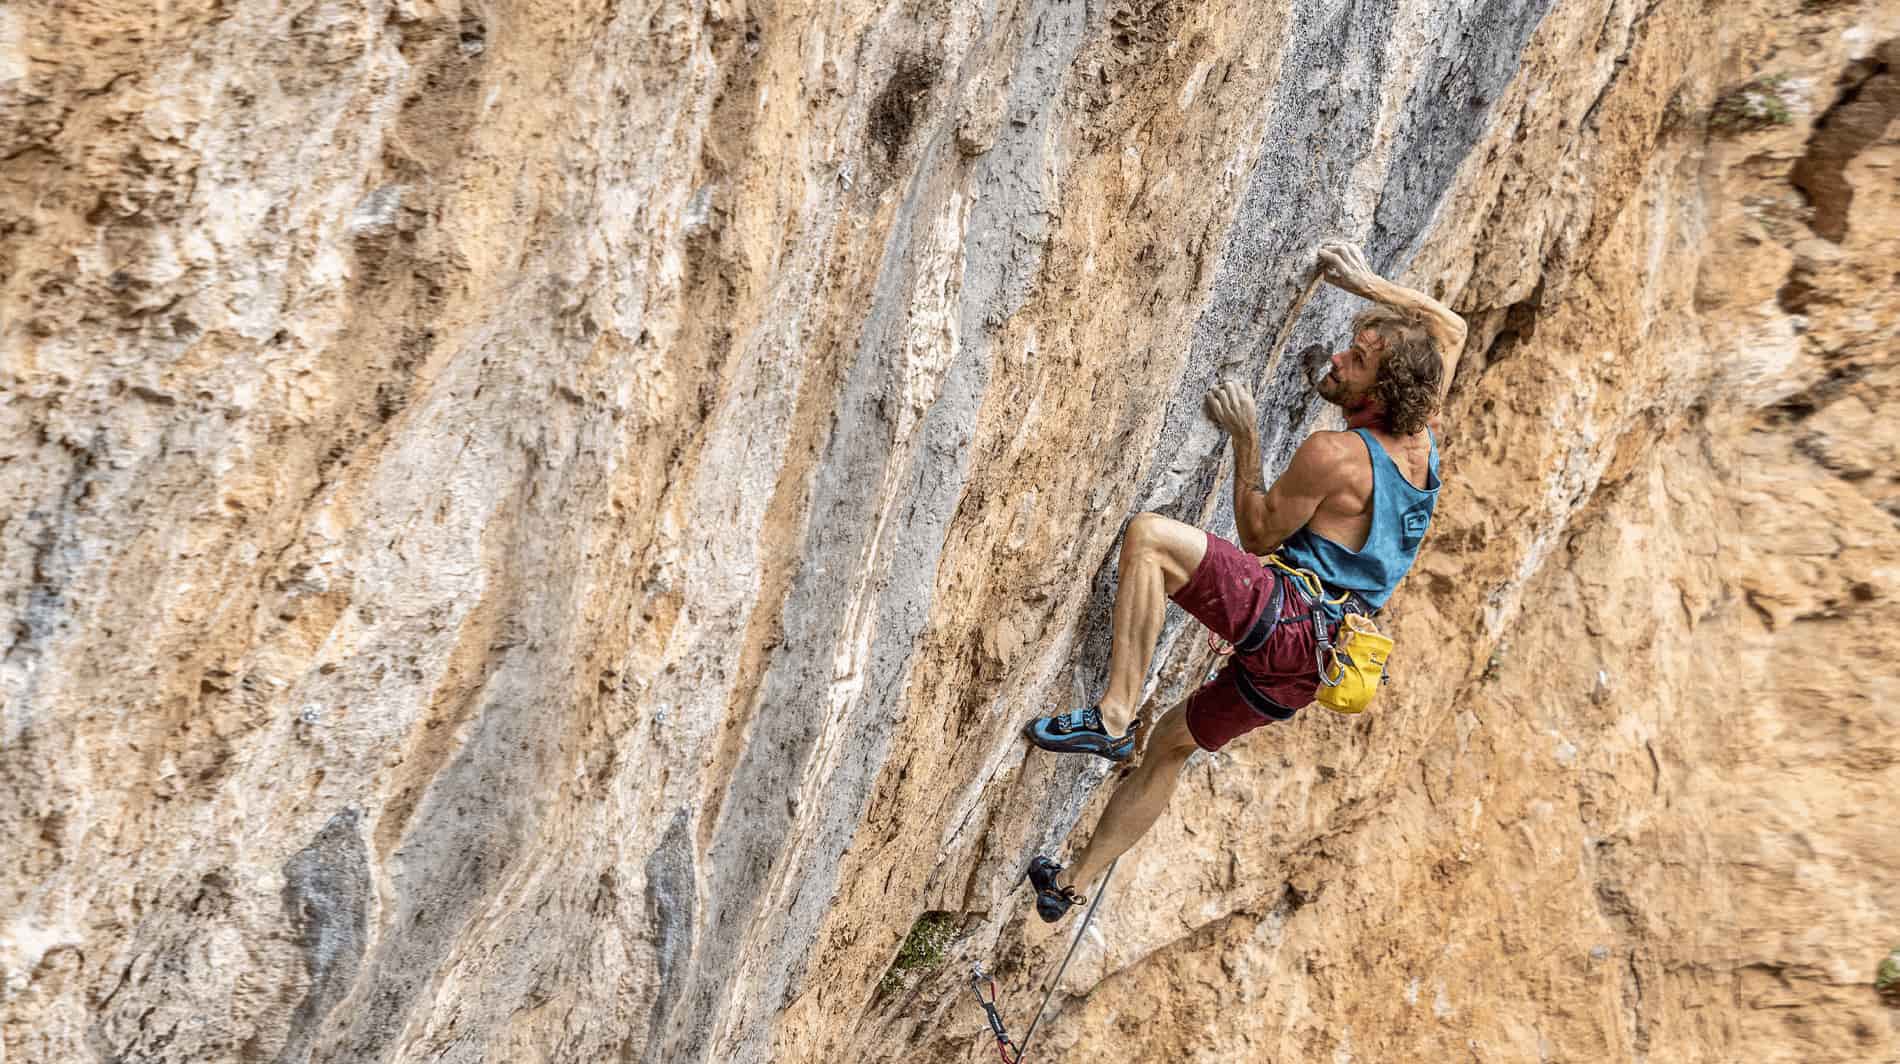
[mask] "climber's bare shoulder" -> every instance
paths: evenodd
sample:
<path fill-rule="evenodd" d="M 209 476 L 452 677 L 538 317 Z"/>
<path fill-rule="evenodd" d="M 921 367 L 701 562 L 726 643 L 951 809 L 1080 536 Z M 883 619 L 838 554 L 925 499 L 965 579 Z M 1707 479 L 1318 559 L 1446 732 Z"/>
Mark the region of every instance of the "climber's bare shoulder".
<path fill-rule="evenodd" d="M 1293 461 L 1293 465 L 1304 465 L 1307 478 L 1318 490 L 1313 493 L 1321 497 L 1314 516 L 1322 521 L 1328 517 L 1356 517 L 1366 513 L 1370 504 L 1373 480 L 1368 451 L 1363 441 L 1352 431 L 1319 430 L 1303 442 Z"/>

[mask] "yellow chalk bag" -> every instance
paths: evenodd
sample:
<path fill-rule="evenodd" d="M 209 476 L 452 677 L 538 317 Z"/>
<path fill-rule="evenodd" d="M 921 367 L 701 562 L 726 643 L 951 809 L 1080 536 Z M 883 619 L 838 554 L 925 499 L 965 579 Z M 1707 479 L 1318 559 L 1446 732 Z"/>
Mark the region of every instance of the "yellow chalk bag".
<path fill-rule="evenodd" d="M 1319 650 L 1320 686 L 1315 696 L 1318 703 L 1333 711 L 1345 714 L 1357 714 L 1366 710 L 1382 684 L 1386 662 L 1394 645 L 1393 639 L 1379 632 L 1371 619 L 1361 614 L 1351 613 L 1345 615 L 1332 646 L 1322 645 Z"/>

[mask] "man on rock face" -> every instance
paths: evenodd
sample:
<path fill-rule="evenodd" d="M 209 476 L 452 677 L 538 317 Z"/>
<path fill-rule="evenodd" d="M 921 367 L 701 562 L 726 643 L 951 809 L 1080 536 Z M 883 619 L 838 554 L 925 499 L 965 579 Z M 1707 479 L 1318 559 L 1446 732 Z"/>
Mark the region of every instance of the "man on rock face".
<path fill-rule="evenodd" d="M 1240 545 L 1155 513 L 1138 514 L 1123 532 L 1108 689 L 1098 705 L 1031 721 L 1024 734 L 1043 749 L 1125 760 L 1133 754 L 1138 703 L 1168 598 L 1236 648 L 1221 673 L 1161 718 L 1136 768 L 1118 785 L 1092 837 L 1071 871 L 1041 855 L 1028 868 L 1041 918 L 1054 922 L 1082 899 L 1077 890 L 1093 882 L 1165 811 L 1186 759 L 1197 749 L 1215 750 L 1260 725 L 1290 719 L 1317 692 L 1316 637 L 1309 611 L 1322 608 L 1333 626 L 1344 611 L 1375 614 L 1411 565 L 1429 523 L 1439 487 L 1436 439 L 1427 424 L 1440 407 L 1467 330 L 1463 319 L 1429 296 L 1378 277 L 1355 246 L 1329 242 L 1318 251 L 1327 282 L 1378 304 L 1355 319 L 1350 346 L 1334 355 L 1316 390 L 1346 413 L 1348 430 L 1313 432 L 1270 488 L 1263 483 L 1254 397 L 1240 382 L 1226 382 L 1208 392 L 1205 411 L 1233 440 L 1236 465 L 1234 507 Z M 1327 599 L 1349 596 L 1344 607 L 1309 602 L 1299 583 L 1258 557 L 1269 554 L 1318 577 Z"/>

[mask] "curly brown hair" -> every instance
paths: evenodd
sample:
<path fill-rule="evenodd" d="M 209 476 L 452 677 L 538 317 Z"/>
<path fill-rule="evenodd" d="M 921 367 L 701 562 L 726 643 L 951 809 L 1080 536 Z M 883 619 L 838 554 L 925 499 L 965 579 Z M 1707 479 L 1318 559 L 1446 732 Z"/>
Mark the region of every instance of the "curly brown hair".
<path fill-rule="evenodd" d="M 1383 409 L 1384 428 L 1397 436 L 1419 433 L 1439 409 L 1444 361 L 1428 330 L 1419 318 L 1390 307 L 1378 306 L 1359 314 L 1351 324 L 1355 339 L 1361 330 L 1371 329 L 1381 342 L 1381 360 L 1371 392 Z"/>

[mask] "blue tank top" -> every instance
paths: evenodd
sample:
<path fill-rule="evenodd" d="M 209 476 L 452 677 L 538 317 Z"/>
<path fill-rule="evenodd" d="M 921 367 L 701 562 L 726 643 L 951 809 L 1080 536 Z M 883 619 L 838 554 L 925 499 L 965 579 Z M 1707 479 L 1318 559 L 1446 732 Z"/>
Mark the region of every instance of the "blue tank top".
<path fill-rule="evenodd" d="M 1440 486 L 1435 436 L 1428 434 L 1430 446 L 1425 489 L 1413 487 L 1368 429 L 1355 429 L 1368 448 L 1373 475 L 1372 520 L 1365 544 L 1356 552 L 1303 526 L 1283 542 L 1276 553 L 1289 565 L 1314 571 L 1330 596 L 1353 590 L 1375 609 L 1380 608 L 1413 563 L 1432 516 Z"/>

